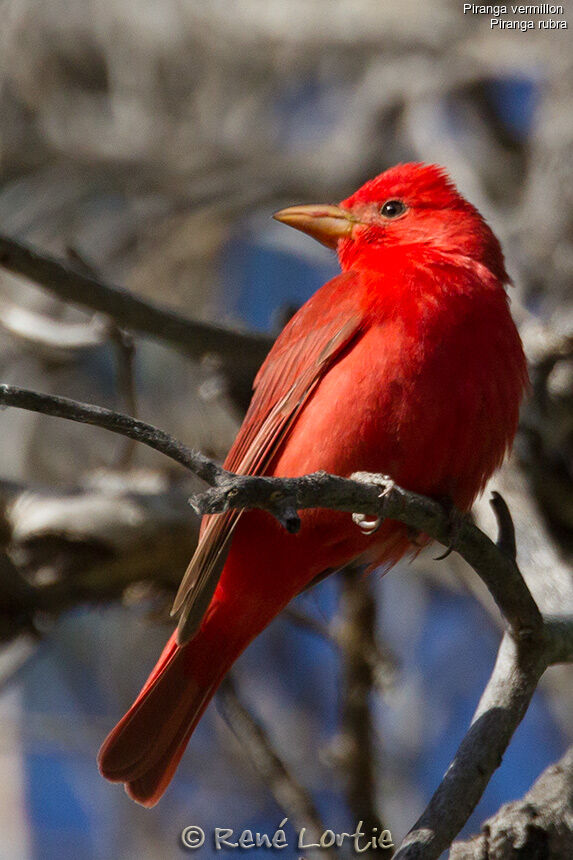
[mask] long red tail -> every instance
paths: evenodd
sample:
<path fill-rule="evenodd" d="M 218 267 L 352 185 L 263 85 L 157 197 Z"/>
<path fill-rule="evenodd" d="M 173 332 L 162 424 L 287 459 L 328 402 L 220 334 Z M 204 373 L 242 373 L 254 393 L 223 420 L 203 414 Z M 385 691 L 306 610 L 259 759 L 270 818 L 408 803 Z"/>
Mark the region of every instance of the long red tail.
<path fill-rule="evenodd" d="M 169 640 L 157 664 L 135 702 L 123 718 L 110 733 L 101 747 L 98 758 L 99 770 L 108 780 L 126 783 L 126 790 L 130 797 L 145 806 L 153 806 L 165 791 L 184 752 L 192 733 L 223 677 L 237 655 L 230 655 L 220 647 L 214 647 L 209 637 L 200 632 L 193 640 L 182 647 L 177 647 L 175 633 Z"/>

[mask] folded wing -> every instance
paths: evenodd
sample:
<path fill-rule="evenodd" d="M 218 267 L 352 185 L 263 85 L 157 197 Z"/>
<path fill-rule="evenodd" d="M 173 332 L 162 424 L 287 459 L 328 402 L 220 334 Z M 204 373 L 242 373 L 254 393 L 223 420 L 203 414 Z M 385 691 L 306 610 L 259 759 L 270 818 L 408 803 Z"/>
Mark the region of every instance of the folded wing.
<path fill-rule="evenodd" d="M 253 396 L 248 412 L 224 464 L 225 468 L 237 474 L 264 475 L 286 437 L 297 416 L 321 379 L 331 366 L 360 334 L 364 322 L 356 297 L 361 279 L 360 274 L 348 272 L 342 274 L 325 284 L 292 318 L 275 343 L 255 379 Z M 199 543 L 182 581 L 171 614 L 179 614 L 178 640 L 181 644 L 191 639 L 198 630 L 213 595 L 224 565 L 233 532 L 243 512 L 232 510 L 224 514 L 204 517 Z"/>

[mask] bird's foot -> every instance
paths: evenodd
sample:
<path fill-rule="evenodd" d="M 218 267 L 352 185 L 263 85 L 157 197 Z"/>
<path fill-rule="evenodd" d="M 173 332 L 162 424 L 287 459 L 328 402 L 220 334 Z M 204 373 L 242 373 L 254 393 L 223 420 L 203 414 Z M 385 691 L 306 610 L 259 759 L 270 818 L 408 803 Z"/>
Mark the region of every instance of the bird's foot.
<path fill-rule="evenodd" d="M 354 472 L 349 479 L 364 483 L 378 485 L 382 490 L 378 498 L 382 498 L 390 493 L 395 486 L 395 482 L 388 476 L 364 472 Z M 363 534 L 368 535 L 374 534 L 380 526 L 383 518 L 379 516 L 374 517 L 359 513 L 353 513 L 352 516 L 353 521 L 359 528 Z"/>
<path fill-rule="evenodd" d="M 366 535 L 370 535 L 375 533 L 381 525 L 382 519 L 381 517 L 370 517 L 367 515 L 359 513 L 352 513 L 352 521 L 357 525 L 362 533 Z"/>

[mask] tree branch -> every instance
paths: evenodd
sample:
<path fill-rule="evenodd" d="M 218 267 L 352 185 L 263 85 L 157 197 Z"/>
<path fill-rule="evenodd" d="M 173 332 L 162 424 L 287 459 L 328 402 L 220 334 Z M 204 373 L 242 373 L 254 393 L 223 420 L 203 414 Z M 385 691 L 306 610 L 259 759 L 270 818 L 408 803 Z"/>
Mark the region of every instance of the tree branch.
<path fill-rule="evenodd" d="M 541 675 L 550 663 L 573 660 L 573 618 L 565 617 L 543 619 L 512 556 L 511 521 L 499 499 L 495 505 L 500 530 L 499 547 L 466 518 L 455 519 L 455 547 L 487 585 L 510 626 L 501 643 L 495 669 L 478 706 L 474 719 L 441 783 L 419 821 L 405 839 L 396 857 L 405 860 L 437 858 L 455 837 L 473 810 L 526 710 Z M 109 410 L 1 384 L 0 403 L 100 426 L 145 443 L 182 464 L 212 486 L 192 501 L 197 512 L 213 514 L 233 508 L 260 508 L 272 514 L 291 532 L 300 526 L 299 509 L 322 507 L 374 517 L 396 519 L 448 546 L 452 538 L 452 518 L 436 501 L 400 488 L 386 476 L 358 473 L 348 478 L 320 473 L 290 479 L 234 475 L 157 428 Z"/>
<path fill-rule="evenodd" d="M 337 625 L 337 640 L 340 646 L 342 661 L 342 709 L 339 747 L 341 751 L 338 762 L 342 767 L 348 804 L 353 821 L 362 820 L 365 832 L 381 832 L 384 828 L 381 813 L 377 806 L 376 769 L 377 752 L 371 710 L 371 693 L 375 684 L 375 656 L 378 650 L 376 640 L 376 605 L 371 581 L 364 577 L 363 566 L 349 564 L 341 572 L 340 620 Z M 369 850 L 364 856 L 372 857 L 378 852 Z"/>
<path fill-rule="evenodd" d="M 216 353 L 252 377 L 264 359 L 272 343 L 272 339 L 265 335 L 237 331 L 187 318 L 167 307 L 142 299 L 119 287 L 108 284 L 88 273 L 14 239 L 0 234 L 0 265 L 14 274 L 25 277 L 41 285 L 62 300 L 108 315 L 119 326 L 171 344 L 194 358 L 199 358 L 206 353 Z"/>
<path fill-rule="evenodd" d="M 0 642 L 4 644 L 24 633 L 40 635 L 48 629 L 52 620 L 74 607 L 125 599 L 143 604 L 150 614 L 162 613 L 168 618 L 167 604 L 176 590 L 181 573 L 197 543 L 199 523 L 186 504 L 186 483 L 162 481 L 150 487 L 145 475 L 136 472 L 121 476 L 121 490 L 112 472 L 99 471 L 97 479 L 84 488 L 61 492 L 0 482 Z"/>
<path fill-rule="evenodd" d="M 192 451 L 172 436 L 153 426 L 123 414 L 105 408 L 83 403 L 66 398 L 43 394 L 9 385 L 0 384 L 0 404 L 10 406 L 99 427 L 140 442 L 158 451 L 191 471 L 207 483 L 213 485 L 226 478 L 228 473 L 219 466 L 199 452 Z"/>
<path fill-rule="evenodd" d="M 447 848 L 465 823 L 478 802 L 493 773 L 501 763 L 502 757 L 514 732 L 524 715 L 541 676 L 547 665 L 543 641 L 517 642 L 507 631 L 502 640 L 494 670 L 480 701 L 471 724 L 441 782 L 422 815 L 407 835 L 395 856 L 395 860 L 429 860 L 436 858 Z"/>
<path fill-rule="evenodd" d="M 5 385 L 0 385 L 0 403 L 98 426 L 137 440 L 159 451 L 192 471 L 212 487 L 190 501 L 199 514 L 221 513 L 231 508 L 260 508 L 272 514 L 291 532 L 296 532 L 301 524 L 297 510 L 317 507 L 398 520 L 449 547 L 451 540 L 451 518 L 438 502 L 398 487 L 389 478 L 356 472 L 351 479 L 320 473 L 294 478 L 282 478 L 233 475 L 200 453 L 191 450 L 165 432 L 143 422 L 101 407 Z M 541 615 L 514 561 L 467 519 L 463 518 L 456 524 L 455 547 L 484 581 L 517 637 L 533 637 L 540 634 L 542 622 Z"/>
<path fill-rule="evenodd" d="M 262 508 L 276 516 L 289 531 L 296 531 L 299 523 L 297 510 L 317 507 L 398 520 L 449 547 L 452 540 L 452 518 L 438 502 L 398 487 L 388 478 L 366 473 L 354 473 L 350 479 L 320 473 L 300 477 L 284 479 L 246 476 L 229 476 L 217 481 L 217 485 L 191 500 L 198 513 L 219 513 L 232 508 Z M 540 636 L 542 621 L 541 615 L 511 555 L 500 549 L 466 517 L 456 522 L 454 548 L 474 569 L 486 584 L 514 632 L 519 638 Z"/>
<path fill-rule="evenodd" d="M 309 836 L 317 838 L 324 832 L 325 827 L 311 797 L 304 787 L 297 782 L 274 748 L 267 733 L 251 713 L 240 697 L 232 673 L 228 673 L 219 687 L 216 701 L 239 741 L 246 749 L 255 767 L 279 804 L 297 829 L 305 826 L 309 831 Z M 334 857 L 334 852 L 327 852 L 325 856 Z"/>
<path fill-rule="evenodd" d="M 481 860 L 486 857 L 490 860 L 513 860 L 516 856 L 527 857 L 563 858 L 573 856 L 573 747 L 571 747 L 559 761 L 546 769 L 523 798 L 502 806 L 496 814 L 482 825 L 481 833 L 468 840 L 454 843 L 450 853 L 450 860 Z"/>

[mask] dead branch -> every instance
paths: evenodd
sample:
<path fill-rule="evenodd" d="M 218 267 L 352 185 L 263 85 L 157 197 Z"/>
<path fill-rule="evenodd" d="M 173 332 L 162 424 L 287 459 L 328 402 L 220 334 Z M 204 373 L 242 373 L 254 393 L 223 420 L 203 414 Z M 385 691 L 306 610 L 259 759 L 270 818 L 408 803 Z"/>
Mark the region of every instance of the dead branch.
<path fill-rule="evenodd" d="M 73 323 L 56 320 L 0 299 L 0 325 L 24 345 L 45 353 L 51 357 L 60 356 L 65 359 L 77 351 L 91 349 L 104 343 L 109 334 L 109 326 L 105 318 L 96 314 L 87 322 Z"/>
<path fill-rule="evenodd" d="M 228 474 L 224 470 L 199 452 L 192 451 L 173 437 L 157 428 L 131 417 L 103 408 L 82 403 L 65 398 L 42 394 L 8 385 L 0 385 L 0 403 L 28 410 L 104 428 L 125 437 L 134 439 L 160 452 L 189 469 L 208 484 L 216 484 Z"/>
<path fill-rule="evenodd" d="M 200 453 L 189 449 L 164 431 L 120 413 L 75 401 L 0 384 L 0 403 L 98 426 L 137 440 L 159 451 L 189 469 L 212 487 L 190 501 L 199 514 L 221 513 L 231 508 L 258 508 L 270 512 L 289 532 L 296 532 L 301 525 L 297 510 L 318 507 L 328 507 L 334 510 L 398 520 L 449 547 L 451 540 L 451 518 L 439 503 L 398 487 L 389 478 L 356 472 L 351 479 L 320 473 L 294 478 L 278 478 L 233 475 Z M 465 518 L 456 529 L 456 549 L 482 578 L 517 636 L 536 638 L 541 630 L 541 615 L 513 559 L 504 552 L 500 552 L 493 542 Z"/>
<path fill-rule="evenodd" d="M 546 769 L 522 799 L 503 805 L 496 814 L 482 825 L 481 833 L 467 840 L 453 844 L 450 853 L 450 860 L 513 860 L 518 854 L 523 857 L 543 857 L 549 860 L 558 860 L 573 856 L 573 747 L 571 747 L 559 761 Z"/>
<path fill-rule="evenodd" d="M 177 586 L 178 578 L 197 542 L 199 521 L 185 503 L 189 488 L 187 482 L 180 484 L 144 470 L 121 473 L 121 481 L 112 471 L 92 475 L 89 485 L 66 492 L 16 486 L 0 481 L 1 542 L 6 551 L 0 552 L 0 641 L 8 643 L 23 632 L 42 633 L 64 612 L 78 605 L 101 603 L 124 598 L 145 597 L 150 611 L 162 610 L 167 618 L 167 606 Z"/>

